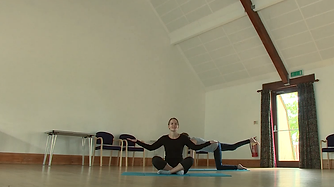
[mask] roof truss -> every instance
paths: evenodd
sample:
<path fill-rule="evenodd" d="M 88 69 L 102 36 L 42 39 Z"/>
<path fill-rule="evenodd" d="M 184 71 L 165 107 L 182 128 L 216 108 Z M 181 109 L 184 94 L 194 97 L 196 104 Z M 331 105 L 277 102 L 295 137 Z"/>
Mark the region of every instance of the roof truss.
<path fill-rule="evenodd" d="M 258 34 L 274 65 L 281 79 L 284 84 L 289 84 L 289 76 L 287 71 L 270 37 L 262 21 L 257 12 L 253 11 L 254 8 L 251 0 L 240 0 L 240 1 Z"/>

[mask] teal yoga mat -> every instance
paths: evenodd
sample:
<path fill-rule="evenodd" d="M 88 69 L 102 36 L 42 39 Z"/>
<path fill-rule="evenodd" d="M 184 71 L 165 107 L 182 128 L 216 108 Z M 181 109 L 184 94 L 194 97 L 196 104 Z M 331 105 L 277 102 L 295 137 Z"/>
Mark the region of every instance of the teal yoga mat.
<path fill-rule="evenodd" d="M 125 176 L 161 176 L 178 177 L 231 177 L 231 175 L 220 173 L 188 173 L 184 175 L 179 175 L 173 174 L 169 175 L 165 174 L 159 174 L 151 172 L 123 172 L 122 175 Z"/>
<path fill-rule="evenodd" d="M 218 170 L 214 168 L 201 168 L 203 169 L 199 168 L 191 168 L 193 169 L 189 169 L 189 171 L 215 171 L 219 172 L 230 171 L 250 171 L 245 169 L 246 170 Z"/>

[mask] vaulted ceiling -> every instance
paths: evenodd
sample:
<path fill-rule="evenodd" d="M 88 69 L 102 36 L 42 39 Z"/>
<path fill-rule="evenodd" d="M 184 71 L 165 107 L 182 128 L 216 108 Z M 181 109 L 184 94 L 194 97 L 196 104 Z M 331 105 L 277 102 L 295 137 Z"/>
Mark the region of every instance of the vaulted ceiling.
<path fill-rule="evenodd" d="M 180 49 L 198 77 L 207 88 L 219 86 L 238 84 L 255 80 L 260 80 L 274 74 L 277 74 L 277 81 L 281 80 L 276 68 L 244 8 L 240 0 L 149 0 L 157 15 L 168 32 L 171 40 L 171 45 L 177 45 Z M 284 65 L 288 72 L 301 69 L 306 70 L 326 65 L 323 61 L 334 57 L 334 0 L 252 0 L 252 9 L 258 13 Z"/>

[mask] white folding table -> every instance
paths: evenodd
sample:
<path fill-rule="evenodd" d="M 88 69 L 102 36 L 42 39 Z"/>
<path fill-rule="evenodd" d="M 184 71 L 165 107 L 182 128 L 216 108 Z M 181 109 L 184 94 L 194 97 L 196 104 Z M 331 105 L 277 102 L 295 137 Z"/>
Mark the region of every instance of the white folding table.
<path fill-rule="evenodd" d="M 54 130 L 50 130 L 52 131 L 44 132 L 48 135 L 47 138 L 45 150 L 44 160 L 43 161 L 43 165 L 45 165 L 46 160 L 48 153 L 49 155 L 49 164 L 47 165 L 51 166 L 54 149 L 56 142 L 57 137 L 58 135 L 67 136 L 81 137 L 82 139 L 82 165 L 84 165 L 84 152 L 85 142 L 86 138 L 88 140 L 89 154 L 89 166 L 91 166 L 92 159 L 93 143 L 93 139 L 95 135 L 87 133 L 77 132 L 70 131 Z"/>

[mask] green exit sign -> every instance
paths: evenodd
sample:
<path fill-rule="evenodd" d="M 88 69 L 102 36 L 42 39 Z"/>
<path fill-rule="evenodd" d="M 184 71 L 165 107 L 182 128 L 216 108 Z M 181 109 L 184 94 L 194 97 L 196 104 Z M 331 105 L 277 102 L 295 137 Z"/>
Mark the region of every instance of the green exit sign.
<path fill-rule="evenodd" d="M 291 72 L 291 77 L 302 76 L 303 74 L 302 70 L 297 71 Z"/>

